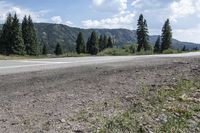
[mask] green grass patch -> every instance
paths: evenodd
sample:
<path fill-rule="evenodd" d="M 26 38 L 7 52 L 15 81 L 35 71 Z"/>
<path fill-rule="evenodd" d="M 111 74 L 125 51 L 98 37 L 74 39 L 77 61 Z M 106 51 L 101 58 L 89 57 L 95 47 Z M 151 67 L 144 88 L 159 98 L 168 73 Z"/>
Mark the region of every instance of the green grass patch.
<path fill-rule="evenodd" d="M 182 95 L 187 95 L 188 98 L 192 98 L 194 94 L 200 95 L 200 81 L 198 80 L 189 81 L 185 80 L 181 80 L 174 86 L 160 86 L 162 87 L 143 86 L 140 93 L 140 99 L 133 104 L 130 108 L 119 114 L 109 119 L 105 119 L 104 123 L 100 129 L 95 131 L 95 133 L 144 133 L 148 132 L 165 133 L 177 133 L 196 132 L 200 132 L 199 125 L 200 121 L 198 117 L 197 117 L 200 112 L 200 102 L 196 102 L 191 100 L 187 101 L 181 100 Z M 189 121 L 193 121 L 192 123 Z"/>

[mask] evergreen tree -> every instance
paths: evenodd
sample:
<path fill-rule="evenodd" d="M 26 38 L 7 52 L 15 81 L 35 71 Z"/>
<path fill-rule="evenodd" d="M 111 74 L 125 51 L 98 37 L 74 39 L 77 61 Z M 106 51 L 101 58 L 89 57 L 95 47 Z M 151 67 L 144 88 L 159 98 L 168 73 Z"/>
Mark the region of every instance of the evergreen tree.
<path fill-rule="evenodd" d="M 137 50 L 138 52 L 142 50 L 146 50 L 144 51 L 148 50 L 149 46 L 148 46 L 149 44 L 148 40 L 149 42 L 148 29 L 147 22 L 144 18 L 142 14 L 139 16 L 137 27 L 138 25 L 137 30 L 137 40 L 138 46 Z"/>
<path fill-rule="evenodd" d="M 38 47 L 36 33 L 33 22 L 30 15 L 28 18 L 25 16 L 22 23 L 22 30 L 24 42 L 26 47 L 26 51 L 28 55 L 37 55 L 38 53 Z"/>
<path fill-rule="evenodd" d="M 93 31 L 89 40 L 88 45 L 87 43 L 88 49 L 87 47 L 89 54 L 94 55 L 96 55 L 97 54 L 99 50 L 98 49 L 98 37 L 95 31 Z"/>
<path fill-rule="evenodd" d="M 83 53 L 85 53 L 85 42 L 83 36 L 84 35 L 80 32 L 78 35 L 76 42 L 76 50 L 78 54 Z"/>
<path fill-rule="evenodd" d="M 144 18 L 144 49 L 145 51 L 150 50 L 149 39 L 149 37 L 148 32 L 149 34 L 147 22 Z"/>
<path fill-rule="evenodd" d="M 47 55 L 48 54 L 47 47 L 44 43 L 42 50 L 42 55 Z"/>
<path fill-rule="evenodd" d="M 0 30 L 0 53 L 1 55 L 2 47 L 1 49 L 2 45 L 2 41 L 1 38 L 2 34 L 2 30 Z"/>
<path fill-rule="evenodd" d="M 25 16 L 23 19 L 22 24 L 22 35 L 24 42 L 26 53 L 26 54 L 30 54 L 27 52 L 29 47 L 30 41 L 29 42 L 30 38 L 29 28 L 30 30 L 28 23 L 28 19 L 26 15 Z"/>
<path fill-rule="evenodd" d="M 109 36 L 108 41 L 107 47 L 109 48 L 113 48 L 113 42 L 111 36 L 110 38 Z"/>
<path fill-rule="evenodd" d="M 161 52 L 163 52 L 165 50 L 169 49 L 172 43 L 172 28 L 171 28 L 169 19 L 168 18 L 164 25 L 162 29 L 162 37 Z"/>
<path fill-rule="evenodd" d="M 90 53 L 91 46 L 90 43 L 90 37 L 89 37 L 86 44 L 86 52 L 89 53 Z"/>
<path fill-rule="evenodd" d="M 11 34 L 12 36 L 12 24 L 13 18 L 11 14 L 8 14 L 5 24 L 3 25 L 1 38 L 0 53 L 6 55 L 10 55 L 12 50 L 11 51 L 12 43 L 12 39 L 13 41 Z"/>
<path fill-rule="evenodd" d="M 99 50 L 100 52 L 104 50 L 105 48 L 104 42 L 104 38 L 103 35 L 101 35 L 99 41 Z"/>
<path fill-rule="evenodd" d="M 182 51 L 187 51 L 185 44 L 184 47 L 183 46 Z"/>
<path fill-rule="evenodd" d="M 19 19 L 18 19 L 16 14 L 14 14 L 12 25 L 12 35 L 11 33 L 12 38 L 11 53 L 11 54 L 24 55 L 25 53 L 25 49 L 24 42 L 22 36 L 22 34 L 20 28 Z"/>
<path fill-rule="evenodd" d="M 103 44 L 104 44 L 104 48 L 103 49 L 109 48 L 108 47 L 108 39 L 106 35 L 104 35 Z"/>
<path fill-rule="evenodd" d="M 54 53 L 57 55 L 62 55 L 63 54 L 63 50 L 60 44 L 58 43 L 57 43 Z"/>
<path fill-rule="evenodd" d="M 160 53 L 161 48 L 159 47 L 161 47 L 160 44 L 160 35 L 157 39 L 157 40 L 154 47 L 154 53 Z"/>

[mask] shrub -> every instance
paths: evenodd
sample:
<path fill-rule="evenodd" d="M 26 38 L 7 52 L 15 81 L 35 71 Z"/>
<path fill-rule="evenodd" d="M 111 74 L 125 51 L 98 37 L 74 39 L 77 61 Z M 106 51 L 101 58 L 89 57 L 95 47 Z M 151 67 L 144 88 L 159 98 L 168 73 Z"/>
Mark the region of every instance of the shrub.
<path fill-rule="evenodd" d="M 134 53 L 137 55 L 150 55 L 154 54 L 153 51 L 154 50 L 150 50 L 146 51 L 142 50 L 139 52 Z"/>
<path fill-rule="evenodd" d="M 131 54 L 124 49 L 114 48 L 109 48 L 107 49 L 106 49 L 98 54 L 100 56 L 104 56 L 109 55 L 116 56 L 129 55 Z"/>
<path fill-rule="evenodd" d="M 168 50 L 163 51 L 163 54 L 173 54 L 180 53 L 176 50 L 172 49 L 168 49 Z"/>

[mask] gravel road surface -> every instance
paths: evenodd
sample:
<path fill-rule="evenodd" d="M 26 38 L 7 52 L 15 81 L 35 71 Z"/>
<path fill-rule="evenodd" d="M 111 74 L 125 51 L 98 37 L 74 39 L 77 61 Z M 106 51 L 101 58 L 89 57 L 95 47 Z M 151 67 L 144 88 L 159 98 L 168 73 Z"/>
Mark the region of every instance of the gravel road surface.
<path fill-rule="evenodd" d="M 94 57 L 72 58 L 47 59 L 35 60 L 24 60 L 0 61 L 0 129 L 0 133 L 84 133 L 91 132 L 100 125 L 96 116 L 111 117 L 122 110 L 130 106 L 132 100 L 137 99 L 137 94 L 142 85 L 156 85 L 175 84 L 180 79 L 189 79 L 196 78 L 200 79 L 200 53 L 190 53 L 188 54 L 164 55 L 115 57 Z M 85 115 L 86 110 L 88 115 Z"/>

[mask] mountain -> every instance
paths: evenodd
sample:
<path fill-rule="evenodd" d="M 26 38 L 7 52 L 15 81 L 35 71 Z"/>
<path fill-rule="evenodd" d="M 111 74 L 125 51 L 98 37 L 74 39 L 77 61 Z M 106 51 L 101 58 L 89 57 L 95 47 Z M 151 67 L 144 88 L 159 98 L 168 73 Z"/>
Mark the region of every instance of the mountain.
<path fill-rule="evenodd" d="M 46 44 L 52 53 L 58 41 L 62 46 L 63 46 L 66 51 L 74 51 L 75 49 L 75 43 L 78 33 L 81 32 L 84 34 L 85 42 L 86 42 L 92 31 L 97 31 L 98 35 L 105 34 L 113 37 L 115 41 L 117 47 L 121 47 L 125 44 L 135 44 L 137 41 L 136 35 L 136 31 L 135 30 L 121 29 L 84 29 L 66 26 L 66 25 L 59 24 L 43 23 L 35 23 L 35 27 L 37 32 L 37 36 L 39 41 L 41 45 Z M 200 49 L 200 44 L 181 42 L 177 40 L 173 39 L 172 43 L 173 41 L 172 47 L 176 49 L 182 49 L 185 45 L 188 50 L 190 50 L 196 48 Z M 150 42 L 153 46 L 158 36 L 153 35 L 155 36 L 150 36 Z M 1 29 L 2 25 L 0 25 Z"/>

